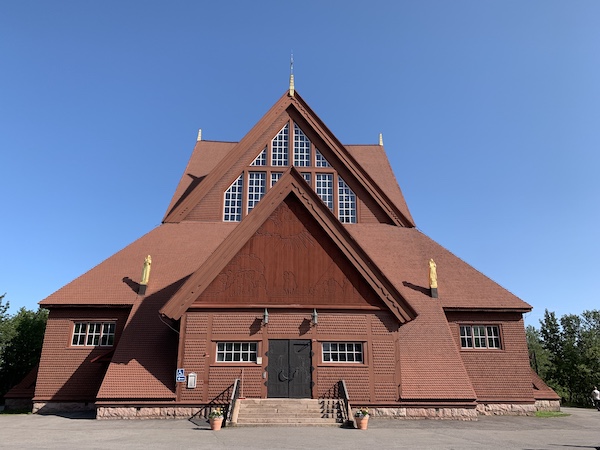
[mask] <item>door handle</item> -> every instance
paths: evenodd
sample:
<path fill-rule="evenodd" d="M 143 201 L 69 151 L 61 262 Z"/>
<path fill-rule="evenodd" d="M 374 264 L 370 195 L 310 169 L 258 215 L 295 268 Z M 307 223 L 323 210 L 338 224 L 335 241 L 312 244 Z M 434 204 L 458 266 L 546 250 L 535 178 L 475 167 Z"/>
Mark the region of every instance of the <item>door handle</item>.
<path fill-rule="evenodd" d="M 278 375 L 279 380 L 282 381 L 287 381 L 289 380 L 288 377 L 286 377 L 283 373 L 283 371 L 280 371 Z"/>

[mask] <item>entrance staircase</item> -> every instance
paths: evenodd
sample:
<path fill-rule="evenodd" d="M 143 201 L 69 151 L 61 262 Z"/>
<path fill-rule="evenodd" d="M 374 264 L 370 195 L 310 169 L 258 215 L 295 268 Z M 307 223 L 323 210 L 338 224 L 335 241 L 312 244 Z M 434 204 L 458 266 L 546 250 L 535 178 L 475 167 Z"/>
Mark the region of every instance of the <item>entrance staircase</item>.
<path fill-rule="evenodd" d="M 333 399 L 238 399 L 232 416 L 231 425 L 236 426 L 334 426 L 339 427 L 343 425 L 340 400 Z"/>

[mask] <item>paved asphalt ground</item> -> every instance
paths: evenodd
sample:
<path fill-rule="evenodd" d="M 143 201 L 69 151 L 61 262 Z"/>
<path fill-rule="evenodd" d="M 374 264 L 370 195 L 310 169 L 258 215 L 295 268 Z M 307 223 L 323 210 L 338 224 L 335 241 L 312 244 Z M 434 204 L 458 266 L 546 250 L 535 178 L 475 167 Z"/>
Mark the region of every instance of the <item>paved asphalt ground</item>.
<path fill-rule="evenodd" d="M 32 415 L 0 415 L 0 449 L 109 449 L 113 448 L 140 449 L 314 449 L 374 450 L 403 448 L 416 449 L 546 449 L 556 450 L 577 449 L 600 449 L 600 413 L 594 409 L 563 408 L 563 412 L 570 414 L 566 417 L 545 418 L 525 417 L 481 417 L 478 421 L 468 422 L 455 421 L 371 419 L 368 430 L 294 427 L 225 428 L 219 431 L 211 431 L 207 423 L 200 421 L 194 423 L 187 420 L 98 420 L 86 418 Z"/>

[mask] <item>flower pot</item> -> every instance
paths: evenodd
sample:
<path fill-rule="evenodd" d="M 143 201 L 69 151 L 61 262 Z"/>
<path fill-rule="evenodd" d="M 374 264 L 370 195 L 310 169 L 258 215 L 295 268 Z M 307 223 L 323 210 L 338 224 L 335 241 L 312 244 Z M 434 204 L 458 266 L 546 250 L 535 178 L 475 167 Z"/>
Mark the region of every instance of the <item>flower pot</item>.
<path fill-rule="evenodd" d="M 211 418 L 209 419 L 211 430 L 220 430 L 222 426 L 223 418 L 224 417 L 221 417 L 217 418 Z"/>
<path fill-rule="evenodd" d="M 356 423 L 357 428 L 362 430 L 366 430 L 368 426 L 368 424 L 369 416 L 367 415 L 365 416 L 357 416 L 355 417 Z"/>

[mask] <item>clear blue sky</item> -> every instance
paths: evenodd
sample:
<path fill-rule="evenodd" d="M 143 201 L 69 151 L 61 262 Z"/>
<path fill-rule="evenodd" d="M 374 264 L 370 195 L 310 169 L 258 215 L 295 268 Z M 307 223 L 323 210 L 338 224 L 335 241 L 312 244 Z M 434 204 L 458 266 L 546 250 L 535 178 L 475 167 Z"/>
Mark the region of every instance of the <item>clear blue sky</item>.
<path fill-rule="evenodd" d="M 37 309 L 36 303 L 159 224 L 193 148 L 199 127 L 207 140 L 239 141 L 288 87 L 290 50 L 294 50 L 296 89 L 344 144 L 376 143 L 380 131 L 392 165 L 419 229 L 535 308 L 525 321 L 536 326 L 546 307 L 560 315 L 599 308 L 600 194 L 598 179 L 600 155 L 600 2 L 579 0 L 365 1 L 60 1 L 3 0 L 0 4 L 0 286 L 14 313 L 19 308 Z"/>

